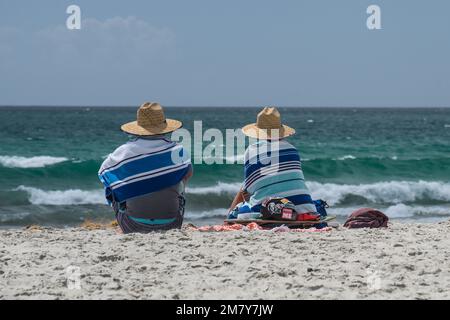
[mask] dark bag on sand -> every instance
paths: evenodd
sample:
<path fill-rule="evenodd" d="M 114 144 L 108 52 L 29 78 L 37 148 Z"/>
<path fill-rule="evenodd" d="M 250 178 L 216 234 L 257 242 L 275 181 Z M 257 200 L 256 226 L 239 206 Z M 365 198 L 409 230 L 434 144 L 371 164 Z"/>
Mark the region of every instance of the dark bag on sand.
<path fill-rule="evenodd" d="M 292 202 L 287 199 L 283 198 L 272 198 L 268 197 L 262 202 L 260 211 L 262 215 L 263 219 L 270 220 L 284 220 L 295 221 L 297 218 L 297 214 L 295 210 L 295 206 Z"/>
<path fill-rule="evenodd" d="M 362 208 L 353 212 L 349 217 L 345 223 L 343 227 L 352 228 L 374 228 L 387 227 L 388 219 L 386 215 L 379 211 L 375 209 L 369 208 Z"/>

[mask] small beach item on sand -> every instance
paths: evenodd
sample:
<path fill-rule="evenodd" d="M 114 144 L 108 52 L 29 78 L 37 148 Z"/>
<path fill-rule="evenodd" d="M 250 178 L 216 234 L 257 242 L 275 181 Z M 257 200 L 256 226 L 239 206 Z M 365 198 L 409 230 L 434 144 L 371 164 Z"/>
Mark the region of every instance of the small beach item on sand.
<path fill-rule="evenodd" d="M 295 210 L 295 206 L 292 202 L 285 198 L 273 198 L 269 197 L 264 200 L 261 204 L 261 210 L 262 218 L 266 220 L 280 220 L 297 221 L 297 213 Z"/>
<path fill-rule="evenodd" d="M 387 227 L 388 221 L 389 220 L 387 216 L 381 212 L 375 209 L 371 208 L 362 208 L 353 212 L 349 217 L 345 223 L 343 227 L 352 228 L 374 228 Z"/>
<path fill-rule="evenodd" d="M 243 220 L 252 219 L 259 219 L 261 218 L 261 214 L 260 213 L 250 212 L 248 213 L 241 213 L 237 215 L 237 219 Z"/>
<path fill-rule="evenodd" d="M 251 211 L 251 207 L 245 200 L 242 202 L 237 204 L 237 205 L 233 210 L 228 213 L 228 218 L 231 219 L 235 219 L 239 218 L 239 216 L 247 214 L 255 213 Z"/>
<path fill-rule="evenodd" d="M 321 216 L 317 214 L 314 214 L 304 213 L 302 214 L 297 214 L 297 218 L 296 221 L 319 221 L 321 218 Z"/>

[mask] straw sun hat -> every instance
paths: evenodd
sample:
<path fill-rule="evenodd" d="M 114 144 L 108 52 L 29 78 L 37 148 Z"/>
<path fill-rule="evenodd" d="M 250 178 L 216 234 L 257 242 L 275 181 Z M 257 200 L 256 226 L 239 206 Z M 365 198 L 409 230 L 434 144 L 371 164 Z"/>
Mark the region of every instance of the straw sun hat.
<path fill-rule="evenodd" d="M 127 133 L 134 134 L 132 135 L 147 136 L 158 135 L 172 132 L 182 127 L 182 122 L 178 121 L 179 120 L 167 119 L 165 118 L 164 111 L 159 103 L 154 103 L 148 102 L 141 105 L 137 112 L 137 121 L 130 122 L 125 124 L 121 126 L 121 130 Z"/>
<path fill-rule="evenodd" d="M 295 134 L 295 130 L 289 126 L 281 124 L 281 117 L 279 111 L 274 107 L 266 107 L 257 115 L 257 122 L 247 125 L 242 128 L 242 132 L 246 135 L 253 138 L 270 140 L 271 139 L 278 139 L 290 136 Z"/>

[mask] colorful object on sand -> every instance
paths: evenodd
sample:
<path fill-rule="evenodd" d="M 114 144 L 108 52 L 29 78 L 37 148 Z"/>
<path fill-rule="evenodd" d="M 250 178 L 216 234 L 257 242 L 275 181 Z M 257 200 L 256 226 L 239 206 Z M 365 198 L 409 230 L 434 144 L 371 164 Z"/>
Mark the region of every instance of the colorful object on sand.
<path fill-rule="evenodd" d="M 247 202 L 239 203 L 228 215 L 228 219 L 225 220 L 225 224 L 241 224 L 246 225 L 251 223 L 255 223 L 268 228 L 269 227 L 273 228 L 285 225 L 292 228 L 298 228 L 313 227 L 318 229 L 327 227 L 328 226 L 327 222 L 335 219 L 336 218 L 327 216 L 326 208 L 329 208 L 326 202 L 322 200 L 318 200 L 314 201 L 317 213 L 297 213 L 292 202 L 285 198 L 274 198 L 268 197 L 263 202 L 260 209 L 262 213 L 251 212 L 250 207 Z"/>
<path fill-rule="evenodd" d="M 249 204 L 245 202 L 240 202 L 228 215 L 228 219 L 237 219 L 239 215 L 243 214 L 252 213 L 251 208 Z"/>
<path fill-rule="evenodd" d="M 297 220 L 297 213 L 295 209 L 295 205 L 292 202 L 285 198 L 274 198 L 268 197 L 262 202 L 260 210 L 263 219 L 270 220 L 272 219 L 277 220 L 286 220 L 293 221 Z"/>
<path fill-rule="evenodd" d="M 259 219 L 261 218 L 261 214 L 259 213 L 241 213 L 243 214 L 238 214 L 237 219 L 243 219 L 241 220 L 250 219 Z"/>
<path fill-rule="evenodd" d="M 319 229 L 314 228 L 304 229 L 291 229 L 284 225 L 278 227 L 272 228 L 266 228 L 254 222 L 252 222 L 246 225 L 240 224 L 231 224 L 217 225 L 196 227 L 192 225 L 188 228 L 191 230 L 205 232 L 213 232 L 236 231 L 252 231 L 256 230 L 261 231 L 284 232 L 299 232 L 301 233 L 330 231 L 333 229 L 330 227 Z"/>
<path fill-rule="evenodd" d="M 317 226 L 335 219 L 335 216 L 328 216 L 320 220 L 300 221 L 293 221 L 275 220 L 253 219 L 251 220 L 247 219 L 243 220 L 237 219 L 226 219 L 224 223 L 231 224 L 242 224 L 247 225 L 251 223 L 255 223 L 261 226 L 267 226 L 274 227 L 284 225 L 291 227 L 317 227 Z"/>
<path fill-rule="evenodd" d="M 316 214 L 309 214 L 305 213 L 303 214 L 298 214 L 297 217 L 296 221 L 319 221 L 321 217 L 320 215 Z"/>
<path fill-rule="evenodd" d="M 374 228 L 387 227 L 388 221 L 389 220 L 387 216 L 381 212 L 375 209 L 369 208 L 362 208 L 353 212 L 349 217 L 345 223 L 343 227 L 352 228 Z"/>

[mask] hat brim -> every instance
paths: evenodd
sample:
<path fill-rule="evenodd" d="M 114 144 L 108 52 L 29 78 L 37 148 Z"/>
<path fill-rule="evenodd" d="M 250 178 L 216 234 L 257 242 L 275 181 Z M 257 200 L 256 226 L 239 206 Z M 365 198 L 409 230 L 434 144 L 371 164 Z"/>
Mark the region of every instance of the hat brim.
<path fill-rule="evenodd" d="M 253 123 L 248 125 L 247 125 L 242 128 L 242 132 L 247 136 L 258 139 L 266 140 L 279 139 L 287 137 L 295 134 L 296 130 L 286 125 L 282 125 L 282 129 L 281 127 L 278 135 L 274 134 L 273 137 L 271 130 L 264 129 L 260 129 L 256 124 L 257 123 Z"/>
<path fill-rule="evenodd" d="M 140 136 L 150 136 L 164 134 L 172 132 L 182 127 L 182 122 L 172 119 L 166 119 L 166 123 L 163 125 L 150 128 L 145 128 L 138 125 L 137 121 L 133 121 L 125 124 L 121 126 L 121 130 L 127 133 Z"/>

